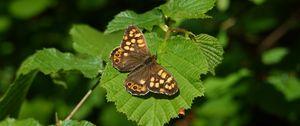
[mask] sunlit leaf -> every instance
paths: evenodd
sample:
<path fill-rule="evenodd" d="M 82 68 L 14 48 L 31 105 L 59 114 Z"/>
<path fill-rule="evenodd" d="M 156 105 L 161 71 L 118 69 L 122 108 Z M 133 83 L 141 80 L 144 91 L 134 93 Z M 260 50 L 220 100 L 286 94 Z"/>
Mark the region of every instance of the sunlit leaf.
<path fill-rule="evenodd" d="M 135 25 L 148 30 L 151 30 L 154 25 L 158 25 L 164 22 L 162 13 L 156 9 L 155 9 L 142 14 L 136 14 L 135 12 L 131 11 L 124 11 L 115 16 L 115 18 L 111 21 L 109 23 L 105 32 L 106 33 L 110 33 L 116 31 L 125 29 L 130 25 Z"/>
<path fill-rule="evenodd" d="M 286 100 L 291 101 L 295 100 L 300 98 L 300 80 L 294 75 L 289 75 L 288 73 L 280 72 L 275 72 L 267 79 L 270 84 L 271 84 L 279 91 L 285 96 Z"/>
<path fill-rule="evenodd" d="M 10 118 L 8 118 L 0 122 L 0 126 L 41 126 L 43 125 L 39 124 L 39 122 L 33 119 L 27 119 L 17 120 Z"/>
<path fill-rule="evenodd" d="M 57 72 L 60 70 L 78 70 L 84 74 L 84 76 L 91 78 L 95 77 L 99 72 L 102 68 L 102 60 L 98 58 L 94 57 L 89 57 L 89 56 L 81 58 L 77 57 L 70 53 L 63 53 L 55 49 L 45 49 L 39 51 L 25 60 L 22 64 L 18 72 L 18 75 L 22 74 L 26 74 L 31 71 L 34 70 L 38 70 L 44 73 L 44 74 L 48 74 L 52 73 Z"/>
<path fill-rule="evenodd" d="M 74 49 L 79 52 L 84 54 L 88 54 L 94 56 L 100 57 L 103 59 L 107 59 L 108 57 L 108 55 L 104 55 L 102 54 L 107 54 L 112 51 L 112 48 L 114 48 L 120 43 L 122 36 L 123 33 L 116 33 L 108 34 L 104 34 L 86 25 L 74 25 L 70 31 L 70 33 L 74 42 L 73 45 Z"/>
<path fill-rule="evenodd" d="M 83 121 L 69 120 L 65 120 L 61 122 L 60 125 L 61 126 L 97 126 L 87 121 Z"/>
<path fill-rule="evenodd" d="M 207 16 L 205 13 L 213 8 L 215 1 L 216 0 L 169 0 L 167 3 L 159 7 L 167 17 L 170 17 L 176 19 L 180 19 L 189 18 L 187 19 L 194 18 L 207 18 L 211 16 Z"/>
<path fill-rule="evenodd" d="M 284 57 L 285 56 L 288 54 L 288 49 L 284 48 L 275 48 L 264 52 L 262 56 L 262 62 L 267 65 L 279 63 Z"/>

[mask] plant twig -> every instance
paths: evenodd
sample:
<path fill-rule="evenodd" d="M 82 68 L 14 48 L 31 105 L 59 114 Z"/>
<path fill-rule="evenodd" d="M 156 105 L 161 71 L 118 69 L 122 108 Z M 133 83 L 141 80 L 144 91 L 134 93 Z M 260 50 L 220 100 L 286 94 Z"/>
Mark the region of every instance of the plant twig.
<path fill-rule="evenodd" d="M 89 90 L 85 95 L 76 106 L 69 114 L 65 119 L 66 120 L 70 120 L 73 116 L 78 110 L 90 95 L 95 88 L 99 83 L 100 79 L 98 79 L 98 80 L 94 86 L 90 89 Z"/>
<path fill-rule="evenodd" d="M 285 22 L 278 27 L 271 33 L 266 37 L 265 37 L 261 43 L 258 48 L 258 51 L 261 52 L 266 49 L 271 47 L 283 36 L 289 31 L 289 29 L 296 25 L 298 21 L 297 14 L 299 13 L 296 13 L 294 14 L 288 18 Z"/>

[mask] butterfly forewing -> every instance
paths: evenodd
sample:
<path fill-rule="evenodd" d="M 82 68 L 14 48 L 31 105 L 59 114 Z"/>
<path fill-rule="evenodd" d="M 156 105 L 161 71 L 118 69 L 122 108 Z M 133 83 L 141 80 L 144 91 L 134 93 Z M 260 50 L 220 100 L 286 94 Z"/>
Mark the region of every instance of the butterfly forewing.
<path fill-rule="evenodd" d="M 150 55 L 143 33 L 136 27 L 134 26 L 129 26 L 125 32 L 123 36 L 123 38 L 120 47 L 115 48 L 112 52 L 110 58 L 112 61 L 114 67 L 121 71 L 132 71 L 135 67 L 139 66 L 144 63 L 144 60 L 151 56 Z"/>

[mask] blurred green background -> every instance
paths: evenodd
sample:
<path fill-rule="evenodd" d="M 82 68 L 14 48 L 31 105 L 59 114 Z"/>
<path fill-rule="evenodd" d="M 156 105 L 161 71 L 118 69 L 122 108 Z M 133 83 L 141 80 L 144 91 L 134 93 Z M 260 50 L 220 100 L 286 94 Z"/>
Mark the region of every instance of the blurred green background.
<path fill-rule="evenodd" d="M 249 125 L 300 126 L 300 82 L 299 78 L 300 62 L 300 22 L 300 1 L 296 0 L 217 0 L 215 8 L 207 13 L 214 18 L 198 20 L 194 19 L 182 21 L 180 26 L 196 34 L 205 33 L 217 37 L 224 47 L 225 52 L 222 64 L 217 67 L 215 76 L 210 75 L 204 76 L 205 97 L 195 99 L 191 110 L 186 111 L 186 116 L 174 119 L 167 125 L 221 126 L 226 125 L 230 126 Z M 132 10 L 140 14 L 166 2 L 162 0 L 63 0 L 0 0 L 0 96 L 2 96 L 14 79 L 17 70 L 22 61 L 40 49 L 54 47 L 64 52 L 73 52 L 69 31 L 73 24 L 87 24 L 101 31 L 105 30 L 107 24 L 118 13 L 125 10 Z M 33 118 L 46 125 L 55 123 L 55 113 L 57 112 L 60 119 L 64 118 L 93 84 L 95 80 L 86 79 L 76 71 L 72 71 L 48 76 L 38 74 L 21 109 L 19 119 Z M 125 115 L 117 112 L 113 103 L 107 103 L 105 97 L 105 90 L 95 92 L 73 118 L 80 120 L 87 120 L 97 125 L 113 126 L 124 125 L 136 125 L 135 123 L 127 120 Z"/>

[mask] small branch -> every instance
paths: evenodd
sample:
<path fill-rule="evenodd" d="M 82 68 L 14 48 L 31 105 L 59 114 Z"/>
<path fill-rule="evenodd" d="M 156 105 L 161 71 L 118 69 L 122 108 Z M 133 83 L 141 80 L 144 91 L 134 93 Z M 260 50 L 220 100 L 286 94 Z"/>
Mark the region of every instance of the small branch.
<path fill-rule="evenodd" d="M 258 51 L 261 52 L 266 49 L 271 47 L 277 42 L 278 42 L 279 39 L 286 34 L 289 30 L 290 29 L 297 24 L 298 20 L 297 18 L 297 14 L 298 13 L 294 14 L 290 17 L 282 24 L 278 27 L 271 33 L 266 37 L 265 37 L 261 43 L 258 48 Z"/>
<path fill-rule="evenodd" d="M 99 83 L 100 79 L 98 79 L 98 81 L 96 83 L 85 95 L 76 106 L 71 112 L 65 119 L 66 120 L 70 120 L 82 105 L 90 95 L 95 88 Z"/>

